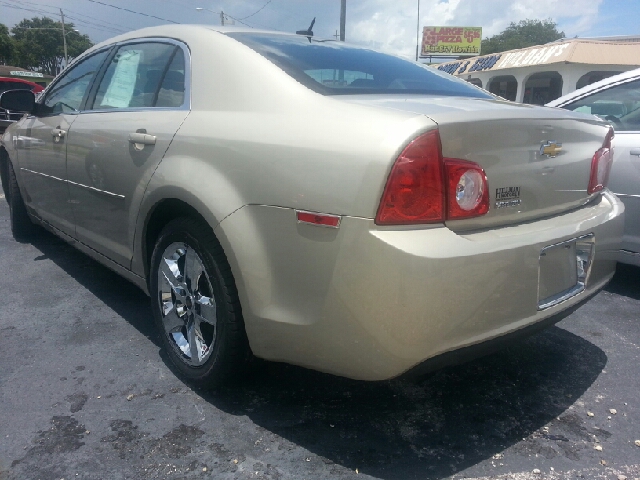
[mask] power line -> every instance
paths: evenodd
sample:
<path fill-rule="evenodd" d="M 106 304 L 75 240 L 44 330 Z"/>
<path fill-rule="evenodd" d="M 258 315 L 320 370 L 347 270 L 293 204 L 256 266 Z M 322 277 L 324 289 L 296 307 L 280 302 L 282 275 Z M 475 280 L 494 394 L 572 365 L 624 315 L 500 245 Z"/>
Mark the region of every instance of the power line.
<path fill-rule="evenodd" d="M 101 24 L 84 20 L 73 15 L 66 14 L 67 18 L 71 19 L 77 22 L 92 28 L 108 32 L 123 33 L 129 30 L 106 25 L 110 22 L 104 22 L 105 24 Z M 133 28 L 129 29 L 133 31 Z"/>
<path fill-rule="evenodd" d="M 119 27 L 123 27 L 130 30 L 134 29 L 133 27 L 129 27 L 121 24 L 117 24 L 93 17 L 76 11 L 68 8 L 64 8 L 66 12 L 70 12 L 78 16 L 83 17 L 90 20 L 79 19 L 74 17 L 75 20 L 79 21 L 92 26 L 97 26 L 106 27 L 111 29 L 115 29 L 121 32 L 127 30 L 123 30 Z M 8 0 L 20 4 L 24 4 L 39 5 L 32 2 L 21 0 Z M 48 4 L 40 4 L 41 5 L 56 10 L 60 7 L 54 5 Z M 73 18 L 68 15 L 70 19 Z"/>
<path fill-rule="evenodd" d="M 272 0 L 268 0 L 262 7 L 252 14 L 242 18 L 241 20 L 244 20 L 251 17 L 255 15 L 264 9 Z"/>
<path fill-rule="evenodd" d="M 244 22 L 240 19 L 239 19 L 227 14 L 228 13 L 223 13 L 225 17 L 228 17 L 244 25 L 249 27 L 250 28 L 254 28 L 254 27 Z"/>
<path fill-rule="evenodd" d="M 151 18 L 154 18 L 163 21 L 175 24 L 181 24 L 178 22 L 160 17 L 144 13 L 131 10 L 126 8 L 120 7 L 110 4 L 97 0 L 87 0 L 87 1 L 98 4 L 110 7 L 116 9 L 139 15 Z"/>
<path fill-rule="evenodd" d="M 29 11 L 30 12 L 40 14 L 49 14 L 50 12 L 38 9 L 28 8 L 23 7 L 15 5 L 10 3 L 2 2 L 3 5 L 12 8 L 19 10 Z"/>
<path fill-rule="evenodd" d="M 118 25 L 108 22 L 96 19 L 92 17 L 81 14 L 71 10 L 75 14 L 66 16 L 80 24 L 99 30 L 114 33 L 122 33 L 126 31 L 116 27 L 118 27 Z M 41 6 L 45 8 L 52 8 L 57 10 L 58 7 L 54 7 L 53 5 L 43 4 L 39 5 L 32 2 L 22 1 L 17 5 L 4 3 L 7 1 L 10 2 L 18 2 L 18 0 L 6 0 L 2 3 L 9 7 L 34 13 L 40 14 L 47 18 L 57 21 L 47 15 L 54 15 L 57 17 L 56 13 L 50 12 L 45 10 L 34 8 L 26 8 L 22 5 L 28 5 Z M 74 15 L 79 15 L 100 22 L 98 23 L 78 18 Z"/>

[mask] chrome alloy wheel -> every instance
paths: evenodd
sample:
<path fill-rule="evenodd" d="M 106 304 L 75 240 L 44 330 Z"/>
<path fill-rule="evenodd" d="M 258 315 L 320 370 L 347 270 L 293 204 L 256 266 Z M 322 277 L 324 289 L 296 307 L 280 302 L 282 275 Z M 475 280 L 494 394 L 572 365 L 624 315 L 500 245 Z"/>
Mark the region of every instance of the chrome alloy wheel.
<path fill-rule="evenodd" d="M 163 252 L 158 271 L 158 296 L 164 329 L 170 343 L 177 351 L 183 362 L 190 366 L 199 366 L 205 363 L 212 353 L 217 331 L 216 305 L 210 279 L 206 271 L 202 260 L 195 250 L 186 244 L 173 242 Z"/>

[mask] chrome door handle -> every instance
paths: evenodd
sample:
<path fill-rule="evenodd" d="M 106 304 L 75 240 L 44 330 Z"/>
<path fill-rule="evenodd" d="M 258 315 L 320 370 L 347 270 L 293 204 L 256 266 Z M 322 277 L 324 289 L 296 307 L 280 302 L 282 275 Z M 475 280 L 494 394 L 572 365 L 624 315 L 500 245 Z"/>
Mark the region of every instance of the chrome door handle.
<path fill-rule="evenodd" d="M 137 133 L 129 133 L 129 142 L 134 144 L 149 145 L 155 145 L 156 141 L 156 136 L 144 133 L 140 133 L 136 132 Z"/>
<path fill-rule="evenodd" d="M 51 133 L 53 137 L 57 137 L 59 139 L 65 136 L 67 132 L 64 130 L 59 128 L 55 128 L 51 130 Z"/>
<path fill-rule="evenodd" d="M 630 150 L 630 155 L 636 156 L 640 156 L 640 148 L 634 148 Z"/>
<path fill-rule="evenodd" d="M 54 144 L 60 144 L 67 132 L 64 130 L 59 128 L 55 128 L 51 130 L 51 132 L 53 139 Z"/>

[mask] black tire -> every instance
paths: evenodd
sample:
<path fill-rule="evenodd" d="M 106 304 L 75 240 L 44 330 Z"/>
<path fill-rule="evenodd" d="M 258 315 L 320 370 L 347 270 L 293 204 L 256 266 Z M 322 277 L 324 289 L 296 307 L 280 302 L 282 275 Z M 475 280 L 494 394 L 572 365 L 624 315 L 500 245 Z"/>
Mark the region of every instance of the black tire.
<path fill-rule="evenodd" d="M 8 192 L 5 193 L 9 205 L 11 230 L 14 238 L 19 241 L 25 241 L 31 239 L 38 233 L 39 229 L 32 221 L 28 213 L 21 194 L 12 164 L 8 160 L 5 165 L 6 171 L 7 186 Z"/>
<path fill-rule="evenodd" d="M 7 166 L 9 162 L 6 154 L 4 150 L 0 150 L 0 178 L 3 192 L 4 192 L 7 203 L 9 202 L 9 194 L 8 179 L 8 175 Z"/>
<path fill-rule="evenodd" d="M 151 261 L 149 284 L 154 318 L 168 356 L 183 378 L 198 387 L 211 388 L 242 377 L 245 372 L 251 358 L 235 282 L 225 255 L 210 227 L 202 221 L 192 218 L 180 218 L 170 222 L 161 232 L 156 242 Z"/>

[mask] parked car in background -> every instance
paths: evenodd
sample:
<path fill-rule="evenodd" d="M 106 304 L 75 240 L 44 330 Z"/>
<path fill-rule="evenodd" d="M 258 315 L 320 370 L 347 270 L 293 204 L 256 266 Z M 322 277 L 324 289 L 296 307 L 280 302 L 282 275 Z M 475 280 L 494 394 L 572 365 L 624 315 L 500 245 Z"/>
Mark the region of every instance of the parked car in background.
<path fill-rule="evenodd" d="M 12 90 L 22 89 L 31 91 L 35 94 L 42 92 L 45 88 L 35 83 L 20 79 L 5 77 L 0 77 L 0 94 L 5 91 Z M 0 134 L 5 130 L 8 125 L 14 121 L 19 119 L 23 114 L 22 112 L 12 113 L 0 108 Z"/>
<path fill-rule="evenodd" d="M 36 103 L 31 92 L 7 92 L 0 96 L 0 105 L 29 112 L 5 132 L 0 150 L 1 171 L 16 239 L 34 235 L 33 222 L 43 225 L 150 293 L 156 324 L 168 356 L 187 380 L 200 385 L 213 385 L 238 375 L 252 354 L 357 379 L 380 380 L 449 363 L 558 321 L 612 279 L 624 221 L 624 205 L 606 189 L 612 132 L 608 122 L 567 111 L 509 103 L 436 69 L 364 48 L 305 36 L 218 27 L 175 25 L 130 32 L 91 48 L 58 76 Z"/>
<path fill-rule="evenodd" d="M 548 106 L 558 107 L 578 112 L 594 114 L 611 123 L 615 131 L 613 143 L 614 151 L 614 161 L 609 180 L 609 187 L 625 204 L 626 216 L 623 240 L 618 257 L 619 262 L 640 266 L 640 69 L 636 69 L 596 82 L 550 102 Z"/>
<path fill-rule="evenodd" d="M 36 83 L 21 79 L 8 77 L 0 77 L 0 93 L 9 90 L 15 90 L 19 89 L 24 90 L 29 90 L 34 93 L 38 93 L 44 90 L 44 87 Z"/>

